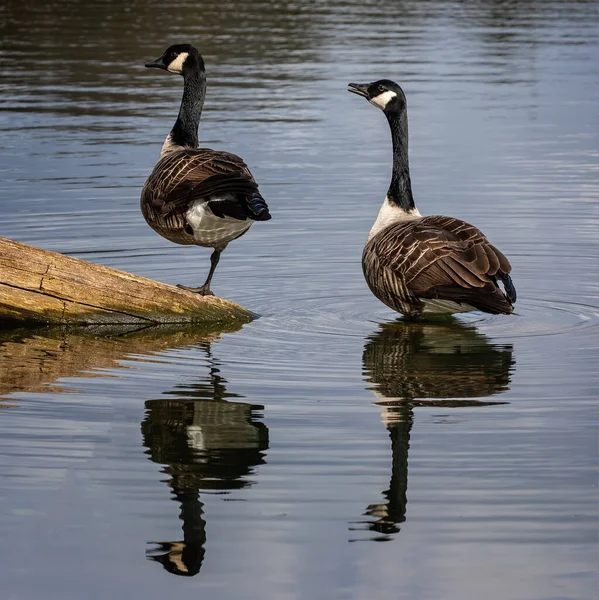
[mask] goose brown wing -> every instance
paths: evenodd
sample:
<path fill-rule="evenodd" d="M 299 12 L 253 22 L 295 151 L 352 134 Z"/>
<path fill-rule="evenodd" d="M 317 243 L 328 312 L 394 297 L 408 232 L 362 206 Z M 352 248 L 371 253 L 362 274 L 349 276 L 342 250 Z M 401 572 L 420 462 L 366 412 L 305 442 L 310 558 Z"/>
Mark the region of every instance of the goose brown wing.
<path fill-rule="evenodd" d="M 174 212 L 185 211 L 192 201 L 215 194 L 240 194 L 250 196 L 258 190 L 258 186 L 244 161 L 234 154 L 206 149 L 186 150 L 169 154 L 156 165 L 154 173 L 157 173 L 156 184 L 152 189 L 153 193 L 150 201 L 154 210 L 165 216 Z"/>
<path fill-rule="evenodd" d="M 512 312 L 512 303 L 498 287 L 497 279 L 512 281 L 507 277 L 512 268 L 506 257 L 474 226 L 455 218 L 439 216 L 430 216 L 414 221 L 403 222 L 389 228 L 381 233 L 377 253 L 382 266 L 386 263 L 387 268 L 400 278 L 409 293 L 419 299 L 438 299 L 464 303 L 489 312 Z"/>

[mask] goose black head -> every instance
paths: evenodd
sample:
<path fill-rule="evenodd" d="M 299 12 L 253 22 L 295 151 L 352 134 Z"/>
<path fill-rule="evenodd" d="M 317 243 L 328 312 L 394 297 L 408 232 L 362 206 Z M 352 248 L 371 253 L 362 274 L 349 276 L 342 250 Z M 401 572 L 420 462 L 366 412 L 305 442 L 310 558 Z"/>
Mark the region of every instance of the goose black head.
<path fill-rule="evenodd" d="M 348 84 L 348 91 L 366 98 L 369 102 L 382 110 L 386 113 L 399 113 L 406 109 L 406 97 L 401 87 L 396 83 L 387 79 L 383 79 L 370 83 L 363 84 L 351 83 Z"/>
<path fill-rule="evenodd" d="M 204 62 L 198 50 L 193 46 L 189 44 L 175 44 L 166 49 L 162 56 L 152 62 L 144 64 L 149 68 L 157 68 L 182 75 L 192 70 L 204 70 Z"/>

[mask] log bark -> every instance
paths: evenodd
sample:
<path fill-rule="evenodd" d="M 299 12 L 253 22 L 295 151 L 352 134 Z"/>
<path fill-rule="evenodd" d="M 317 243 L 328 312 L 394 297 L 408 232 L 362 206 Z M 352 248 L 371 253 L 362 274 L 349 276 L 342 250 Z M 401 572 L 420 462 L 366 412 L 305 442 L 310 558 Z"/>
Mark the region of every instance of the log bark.
<path fill-rule="evenodd" d="M 159 282 L 104 266 L 38 248 L 0 237 L 0 326 L 33 325 L 146 324 L 191 323 L 208 325 L 250 322 L 253 317 L 252 313 L 234 303 L 213 296 L 205 297 Z"/>

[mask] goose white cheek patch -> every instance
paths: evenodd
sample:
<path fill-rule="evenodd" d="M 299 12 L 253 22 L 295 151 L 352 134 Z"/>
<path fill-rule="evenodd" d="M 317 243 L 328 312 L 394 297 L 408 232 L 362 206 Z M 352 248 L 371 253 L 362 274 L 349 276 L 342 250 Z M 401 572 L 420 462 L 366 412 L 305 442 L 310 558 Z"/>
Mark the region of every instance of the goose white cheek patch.
<path fill-rule="evenodd" d="M 182 73 L 183 64 L 188 56 L 188 52 L 182 52 L 168 65 L 167 70 L 170 72 L 179 74 Z"/>
<path fill-rule="evenodd" d="M 382 109 L 384 109 L 391 100 L 397 96 L 395 92 L 388 90 L 369 100 L 369 101 L 376 106 Z"/>

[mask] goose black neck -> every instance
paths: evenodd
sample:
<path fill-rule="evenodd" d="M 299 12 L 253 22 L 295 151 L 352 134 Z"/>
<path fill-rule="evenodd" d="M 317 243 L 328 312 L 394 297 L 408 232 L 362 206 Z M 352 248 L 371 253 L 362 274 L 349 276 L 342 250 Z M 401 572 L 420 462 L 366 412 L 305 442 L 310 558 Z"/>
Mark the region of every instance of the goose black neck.
<path fill-rule="evenodd" d="M 385 113 L 389 123 L 391 131 L 393 150 L 393 161 L 392 178 L 387 195 L 391 203 L 396 205 L 407 212 L 411 211 L 415 209 L 415 205 L 412 193 L 409 169 L 408 152 L 408 128 L 407 113 L 405 109 L 399 113 L 395 112 L 391 113 Z"/>
<path fill-rule="evenodd" d="M 195 148 L 199 147 L 198 130 L 200 119 L 205 97 L 206 85 L 206 79 L 205 74 L 201 69 L 197 69 L 184 74 L 184 89 L 179 113 L 176 121 L 171 131 L 171 136 L 172 142 L 178 146 Z"/>

